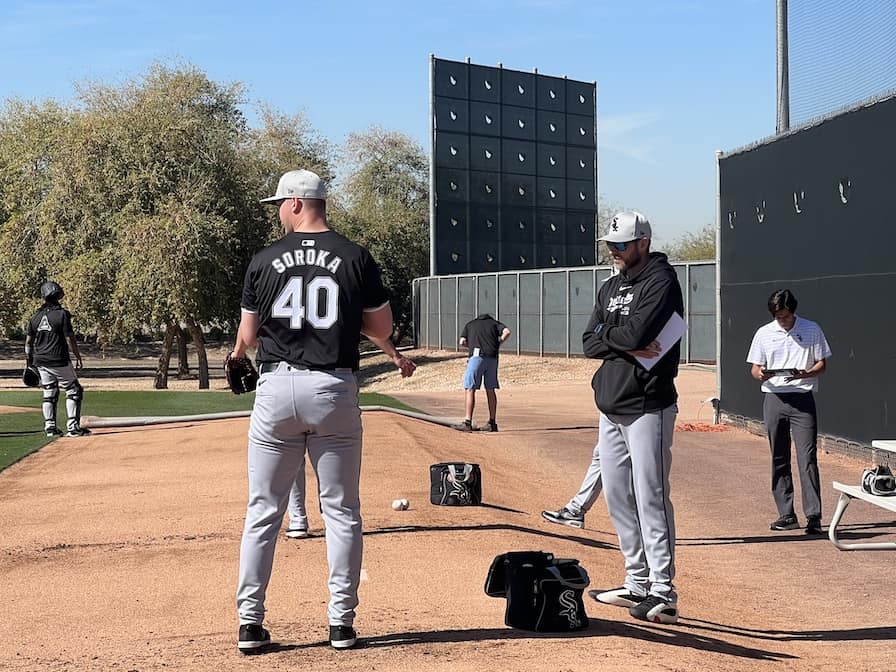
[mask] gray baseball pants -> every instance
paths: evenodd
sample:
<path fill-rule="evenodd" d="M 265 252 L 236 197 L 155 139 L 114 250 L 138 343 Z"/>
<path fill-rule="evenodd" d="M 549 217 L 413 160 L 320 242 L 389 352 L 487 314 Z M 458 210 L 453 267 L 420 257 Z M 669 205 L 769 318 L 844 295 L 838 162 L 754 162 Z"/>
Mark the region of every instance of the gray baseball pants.
<path fill-rule="evenodd" d="M 350 369 L 329 372 L 299 370 L 282 362 L 274 372 L 261 374 L 249 428 L 248 457 L 249 497 L 240 553 L 237 605 L 240 624 L 262 623 L 265 615 L 264 601 L 272 569 L 275 547 L 290 491 L 294 484 L 299 466 L 307 453 L 318 479 L 321 510 L 325 523 L 328 560 L 330 601 L 328 609 L 329 625 L 352 625 L 358 600 L 363 541 L 359 493 L 362 435 L 357 382 Z"/>
<path fill-rule="evenodd" d="M 670 497 L 671 450 L 677 406 L 673 405 L 662 410 L 638 416 L 622 416 L 601 414 L 599 425 L 599 447 L 605 499 L 610 517 L 616 529 L 626 569 L 625 587 L 637 595 L 652 594 L 671 601 L 678 600 L 673 583 L 675 572 L 674 558 L 675 534 L 674 512 Z"/>
<path fill-rule="evenodd" d="M 796 449 L 804 513 L 806 517 L 821 516 L 820 478 L 817 461 L 817 417 L 814 396 L 811 392 L 798 393 L 764 393 L 763 415 L 768 435 L 772 459 L 772 490 L 779 516 L 794 514 L 794 489 L 791 465 L 791 431 Z"/>
<path fill-rule="evenodd" d="M 67 429 L 71 431 L 77 428 L 80 424 L 82 396 L 82 390 L 73 366 L 69 365 L 57 367 L 47 366 L 38 366 L 43 394 L 42 411 L 47 429 L 57 426 L 56 413 L 56 405 L 60 386 L 66 393 Z"/>
<path fill-rule="evenodd" d="M 592 460 L 587 470 L 584 478 L 579 490 L 567 504 L 566 508 L 574 513 L 578 515 L 585 515 L 592 507 L 601 493 L 602 487 L 602 480 L 599 442 L 593 450 Z"/>
<path fill-rule="evenodd" d="M 288 519 L 289 517 L 288 529 L 294 530 L 303 529 L 308 530 L 307 508 L 305 504 L 306 488 L 305 459 L 303 455 L 296 474 L 295 480 L 289 494 L 288 507 Z"/>

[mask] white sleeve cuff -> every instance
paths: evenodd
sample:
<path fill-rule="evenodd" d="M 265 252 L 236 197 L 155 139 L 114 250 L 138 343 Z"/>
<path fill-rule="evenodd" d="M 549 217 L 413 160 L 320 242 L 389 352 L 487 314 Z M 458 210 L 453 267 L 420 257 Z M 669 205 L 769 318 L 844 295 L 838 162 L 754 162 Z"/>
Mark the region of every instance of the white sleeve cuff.
<path fill-rule="evenodd" d="M 378 307 L 368 308 L 363 309 L 363 312 L 367 313 L 370 312 L 375 312 L 380 310 L 384 308 L 389 305 L 389 301 L 388 300 Z"/>

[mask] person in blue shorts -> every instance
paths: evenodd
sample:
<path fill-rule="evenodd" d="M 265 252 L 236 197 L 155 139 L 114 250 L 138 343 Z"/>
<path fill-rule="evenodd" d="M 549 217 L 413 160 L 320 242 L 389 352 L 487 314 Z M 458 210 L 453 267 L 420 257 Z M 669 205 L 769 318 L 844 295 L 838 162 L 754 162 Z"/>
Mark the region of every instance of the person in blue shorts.
<path fill-rule="evenodd" d="M 490 314 L 484 313 L 467 323 L 463 328 L 459 341 L 459 345 L 468 347 L 469 358 L 463 381 L 465 393 L 465 420 L 456 428 L 466 431 L 473 431 L 472 419 L 475 407 L 475 393 L 484 383 L 489 411 L 489 422 L 481 430 L 495 432 L 499 430 L 496 422 L 497 400 L 496 391 L 499 387 L 497 372 L 500 346 L 510 337 L 511 332 L 507 326 L 493 318 Z"/>

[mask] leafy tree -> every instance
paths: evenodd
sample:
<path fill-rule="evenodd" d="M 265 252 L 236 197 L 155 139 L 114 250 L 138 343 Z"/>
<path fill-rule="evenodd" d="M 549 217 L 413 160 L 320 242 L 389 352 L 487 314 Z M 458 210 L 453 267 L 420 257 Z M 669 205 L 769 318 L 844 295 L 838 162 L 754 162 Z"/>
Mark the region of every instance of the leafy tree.
<path fill-rule="evenodd" d="M 95 195 L 83 208 L 89 212 L 99 205 L 110 215 L 101 219 L 112 230 L 98 239 L 113 242 L 118 268 L 103 313 L 112 317 L 108 327 L 114 337 L 127 338 L 145 325 L 165 325 L 166 332 L 184 323 L 189 326 L 199 359 L 199 388 L 208 388 L 208 369 L 202 332 L 190 326 L 225 319 L 239 301 L 239 267 L 248 252 L 238 231 L 248 225 L 263 231 L 266 222 L 252 215 L 253 207 L 245 190 L 240 142 L 248 130 L 242 113 L 243 89 L 239 84 L 219 85 L 193 67 L 172 68 L 156 65 L 141 79 L 117 87 L 100 84 L 84 85 L 80 91 L 86 124 L 104 130 L 96 143 L 98 159 L 85 166 L 85 181 L 108 196 Z"/>
<path fill-rule="evenodd" d="M 233 322 L 236 318 L 243 270 L 250 256 L 268 236 L 270 225 L 256 198 L 264 186 L 249 153 L 251 141 L 242 111 L 243 89 L 239 84 L 219 85 L 195 68 L 154 65 L 142 78 L 117 86 L 89 82 L 78 87 L 78 106 L 67 110 L 50 103 L 39 106 L 11 103 L 0 123 L 0 186 L 3 196 L 3 240 L 18 243 L 19 253 L 15 258 L 0 251 L 0 273 L 15 282 L 19 296 L 47 276 L 62 282 L 77 324 L 111 338 L 130 339 L 137 330 L 163 325 L 166 331 L 188 325 L 199 356 L 200 387 L 208 387 L 208 370 L 201 330 L 195 325 Z"/>
<path fill-rule="evenodd" d="M 0 296 L 0 328 L 6 331 L 22 324 L 39 302 L 38 285 L 47 278 L 46 265 L 55 248 L 56 227 L 44 197 L 52 191 L 56 149 L 72 116 L 68 110 L 52 102 L 38 104 L 8 99 L 0 113 L 0 284 L 5 289 Z"/>
<path fill-rule="evenodd" d="M 244 271 L 253 253 L 282 234 L 275 209 L 262 206 L 257 199 L 272 193 L 282 172 L 301 167 L 314 170 L 332 185 L 329 207 L 333 226 L 368 247 L 380 263 L 386 284 L 391 288 L 399 339 L 411 325 L 411 280 L 428 272 L 428 163 L 424 150 L 405 135 L 377 128 L 350 136 L 345 148 L 350 173 L 342 185 L 335 184 L 335 149 L 313 130 L 303 114 L 286 115 L 262 105 L 257 129 L 249 127 L 244 116 L 245 92 L 240 83 L 219 84 L 191 65 L 156 65 L 138 77 L 115 86 L 101 82 L 80 83 L 74 103 L 6 101 L 0 112 L 0 283 L 0 331 L 20 326 L 38 303 L 37 288 L 48 277 L 63 284 L 78 332 L 96 334 L 98 341 L 130 340 L 139 332 L 163 330 L 164 344 L 155 386 L 165 388 L 172 347 L 191 337 L 198 353 L 200 387 L 208 387 L 208 367 L 201 325 L 226 328 L 235 326 Z"/>
<path fill-rule="evenodd" d="M 336 228 L 366 247 L 380 264 L 384 281 L 391 293 L 396 326 L 394 337 L 399 342 L 412 326 L 411 288 L 413 279 L 428 273 L 429 249 L 429 201 L 428 160 L 422 147 L 405 134 L 374 127 L 365 132 L 352 134 L 347 139 L 345 150 L 349 163 L 349 174 L 346 179 L 344 194 L 333 203 L 330 214 Z"/>
<path fill-rule="evenodd" d="M 671 261 L 695 261 L 714 260 L 716 256 L 716 227 L 711 223 L 706 225 L 696 233 L 692 232 L 686 233 L 675 240 L 668 248 L 668 254 Z"/>

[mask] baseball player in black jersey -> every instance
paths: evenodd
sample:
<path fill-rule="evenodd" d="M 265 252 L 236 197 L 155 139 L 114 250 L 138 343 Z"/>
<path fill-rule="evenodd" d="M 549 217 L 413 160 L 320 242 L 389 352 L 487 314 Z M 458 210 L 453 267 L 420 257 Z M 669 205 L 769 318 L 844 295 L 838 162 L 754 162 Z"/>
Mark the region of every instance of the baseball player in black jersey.
<path fill-rule="evenodd" d="M 626 572 L 624 584 L 616 589 L 588 591 L 598 602 L 627 607 L 633 617 L 654 622 L 673 623 L 678 621 L 677 595 L 674 583 L 675 517 L 670 496 L 671 449 L 677 406 L 677 393 L 673 379 L 677 376 L 680 351 L 678 342 L 664 350 L 656 339 L 673 314 L 683 315 L 683 298 L 678 279 L 665 254 L 650 251 L 651 227 L 645 216 L 637 212 L 622 212 L 612 219 L 609 231 L 603 236 L 618 273 L 606 281 L 599 291 L 597 301 L 583 337 L 584 355 L 604 360 L 591 381 L 600 414 L 598 444 L 599 464 L 607 507 L 618 536 Z M 640 360 L 656 360 L 652 366 L 644 366 Z"/>
<path fill-rule="evenodd" d="M 82 360 L 74 334 L 69 311 L 61 307 L 60 302 L 64 295 L 62 287 L 53 281 L 42 283 L 40 290 L 44 303 L 29 321 L 26 339 L 25 352 L 28 365 L 36 366 L 40 375 L 40 383 L 43 390 L 43 411 L 46 435 L 50 437 L 62 435 L 56 424 L 56 409 L 60 387 L 66 392 L 67 436 L 76 437 L 90 435 L 89 430 L 80 427 L 80 420 L 83 389 L 74 370 L 83 368 Z M 75 367 L 72 367 L 70 352 L 74 355 Z"/>
<path fill-rule="evenodd" d="M 277 536 L 298 469 L 306 453 L 317 475 L 321 513 L 325 523 L 329 570 L 329 641 L 337 649 L 352 648 L 358 639 L 353 627 L 362 562 L 362 524 L 359 495 L 362 429 L 355 373 L 359 365 L 359 343 L 362 333 L 389 355 L 404 378 L 413 374 L 416 364 L 399 354 L 390 340 L 393 324 L 388 294 L 382 283 L 379 268 L 367 250 L 328 228 L 326 217 L 326 188 L 318 176 L 308 170 L 294 170 L 282 175 L 275 195 L 262 201 L 278 206 L 285 236 L 254 256 L 246 272 L 241 307 L 241 321 L 232 357 L 244 357 L 249 347 L 256 346 L 259 377 L 250 425 L 248 448 L 249 499 L 241 547 L 237 602 L 239 621 L 238 649 L 245 653 L 257 652 L 271 643 L 269 632 L 263 627 L 265 594 L 270 579 Z"/>

